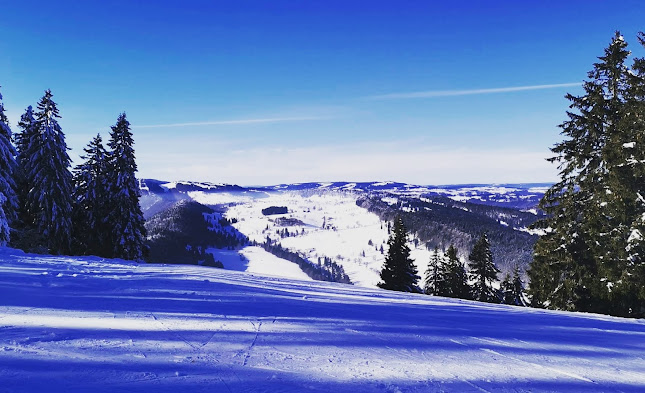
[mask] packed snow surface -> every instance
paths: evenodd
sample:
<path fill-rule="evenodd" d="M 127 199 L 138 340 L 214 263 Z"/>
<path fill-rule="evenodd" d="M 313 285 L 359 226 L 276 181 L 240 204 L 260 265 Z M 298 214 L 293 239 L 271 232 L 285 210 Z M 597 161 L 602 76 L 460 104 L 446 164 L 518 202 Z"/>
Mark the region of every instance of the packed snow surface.
<path fill-rule="evenodd" d="M 297 264 L 277 257 L 257 246 L 249 246 L 238 250 L 233 250 L 210 248 L 206 250 L 213 254 L 215 259 L 223 263 L 227 270 L 244 271 L 251 273 L 256 273 L 265 275 L 289 278 L 308 281 L 313 280 L 303 272 Z"/>
<path fill-rule="evenodd" d="M 392 292 L 331 283 L 292 280 L 197 266 L 175 265 L 141 265 L 97 259 L 27 255 L 11 250 L 1 250 L 0 263 L 0 392 L 331 392 L 534 392 L 543 391 L 596 392 L 645 392 L 645 325 L 642 320 L 630 320 L 594 315 L 544 311 Z"/>

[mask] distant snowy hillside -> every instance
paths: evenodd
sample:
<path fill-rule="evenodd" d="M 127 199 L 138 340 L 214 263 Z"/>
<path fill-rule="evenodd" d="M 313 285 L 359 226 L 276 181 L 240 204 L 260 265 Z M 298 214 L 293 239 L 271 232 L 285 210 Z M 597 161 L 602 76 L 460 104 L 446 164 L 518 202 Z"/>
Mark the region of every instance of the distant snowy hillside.
<path fill-rule="evenodd" d="M 213 194 L 222 193 L 240 193 L 250 195 L 260 195 L 264 193 L 276 191 L 345 191 L 369 193 L 374 192 L 388 192 L 398 195 L 411 196 L 434 195 L 444 195 L 458 201 L 521 209 L 531 209 L 536 207 L 542 196 L 551 185 L 550 183 L 502 184 L 475 184 L 432 186 L 424 185 L 415 185 L 397 182 L 336 182 L 322 183 L 318 182 L 283 184 L 271 186 L 241 187 L 236 185 L 186 181 L 176 182 L 167 182 L 151 179 L 141 179 L 141 187 L 144 195 L 169 195 L 186 194 L 190 192 L 201 192 Z"/>
<path fill-rule="evenodd" d="M 645 390 L 645 324 L 641 321 L 594 315 L 546 311 L 384 291 L 340 284 L 284 279 L 197 266 L 151 265 L 97 259 L 27 255 L 7 248 L 0 251 L 0 392 L 193 392 L 351 392 L 641 392 Z"/>
<path fill-rule="evenodd" d="M 376 286 L 385 256 L 380 250 L 387 249 L 386 242 L 388 237 L 387 228 L 376 215 L 357 206 L 355 197 L 339 192 L 314 193 L 307 195 L 297 192 L 284 192 L 247 202 L 232 203 L 226 213 L 227 218 L 237 218 L 236 229 L 258 243 L 264 242 L 268 239 L 300 254 L 315 263 L 326 257 L 341 265 L 353 283 L 364 286 Z M 424 247 L 415 247 L 412 243 L 413 255 L 417 260 L 419 270 L 425 270 L 430 254 Z M 261 210 L 271 206 L 288 206 L 288 214 L 265 216 Z"/>
<path fill-rule="evenodd" d="M 143 178 L 141 185 L 143 195 L 141 201 L 148 220 L 183 200 L 191 200 L 214 208 L 230 220 L 236 222 L 233 226 L 240 236 L 249 238 L 254 244 L 261 245 L 268 241 L 305 259 L 306 267 L 323 268 L 325 263 L 333 263 L 342 268 L 352 282 L 358 285 L 372 287 L 379 281 L 388 236 L 387 223 L 399 212 L 406 216 L 406 224 L 411 230 L 410 245 L 419 273 L 424 274 L 434 246 L 445 249 L 452 243 L 458 247 L 460 256 L 466 259 L 475 241 L 484 230 L 488 233 L 492 241 L 493 256 L 504 274 L 512 271 L 517 264 L 523 272 L 528 265 L 536 237 L 528 228 L 541 214 L 534 208 L 548 186 L 544 184 L 421 186 L 392 182 L 361 182 L 308 183 L 246 188 L 234 185 L 192 182 L 166 182 Z M 253 264 L 234 263 L 236 259 L 247 260 L 243 246 L 231 253 L 230 247 L 219 249 L 211 247 L 207 250 L 228 269 L 244 270 Z M 261 209 L 279 206 L 287 208 L 287 213 L 273 216 L 265 216 Z M 253 262 L 263 253 L 252 252 L 248 254 Z M 281 276 L 281 269 L 274 273 Z"/>

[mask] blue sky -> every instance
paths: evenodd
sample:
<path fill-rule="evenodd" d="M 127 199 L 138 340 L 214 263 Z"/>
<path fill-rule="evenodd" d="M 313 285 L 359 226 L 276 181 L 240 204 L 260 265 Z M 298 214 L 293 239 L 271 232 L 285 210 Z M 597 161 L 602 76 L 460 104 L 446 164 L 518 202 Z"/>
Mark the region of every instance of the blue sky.
<path fill-rule="evenodd" d="M 621 30 L 636 55 L 643 55 L 634 38 L 641 29 L 645 8 L 641 1 L 444 1 L 185 1 L 179 2 L 146 1 L 58 2 L 24 1 L 3 3 L 0 27 L 0 84 L 13 129 L 25 107 L 35 104 L 47 88 L 52 89 L 62 115 L 61 123 L 75 161 L 84 145 L 99 131 L 105 137 L 120 112 L 125 111 L 133 126 L 140 176 L 170 180 L 197 180 L 243 184 L 271 184 L 287 182 L 346 180 L 351 181 L 392 180 L 423 184 L 555 181 L 558 171 L 545 161 L 551 146 L 561 139 L 557 126 L 565 117 L 567 92 L 581 93 L 578 86 L 616 30 Z"/>

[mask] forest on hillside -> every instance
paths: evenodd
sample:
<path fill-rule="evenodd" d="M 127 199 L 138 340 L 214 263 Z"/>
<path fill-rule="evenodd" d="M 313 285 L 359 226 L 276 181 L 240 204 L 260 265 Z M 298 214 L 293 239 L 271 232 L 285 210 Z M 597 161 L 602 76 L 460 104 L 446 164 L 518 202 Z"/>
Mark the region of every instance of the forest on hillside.
<path fill-rule="evenodd" d="M 417 241 L 425 243 L 427 248 L 445 250 L 452 244 L 457 248 L 460 257 L 467 258 L 470 251 L 483 232 L 489 236 L 494 261 L 503 273 L 511 273 L 517 265 L 522 271 L 527 269 L 532 259 L 532 250 L 538 236 L 512 228 L 526 228 L 535 222 L 539 217 L 532 213 L 524 212 L 515 209 L 460 202 L 441 196 L 433 196 L 429 198 L 400 197 L 395 205 L 383 201 L 380 195 L 367 195 L 356 200 L 358 205 L 376 214 L 384 221 L 394 222 L 395 217 L 400 216 L 409 232 L 413 234 Z M 508 225 L 503 225 L 501 221 Z"/>

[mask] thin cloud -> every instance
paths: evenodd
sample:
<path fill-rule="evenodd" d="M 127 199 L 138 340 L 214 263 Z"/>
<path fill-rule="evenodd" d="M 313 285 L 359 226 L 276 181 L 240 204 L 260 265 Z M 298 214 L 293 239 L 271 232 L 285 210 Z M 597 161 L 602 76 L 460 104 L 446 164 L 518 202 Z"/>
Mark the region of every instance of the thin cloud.
<path fill-rule="evenodd" d="M 568 87 L 581 86 L 581 82 L 576 82 L 572 83 L 550 84 L 524 86 L 508 87 L 481 89 L 459 90 L 448 90 L 426 91 L 403 93 L 396 93 L 370 96 L 365 98 L 375 100 L 404 99 L 427 98 L 459 96 L 470 95 L 493 94 L 548 89 Z"/>
<path fill-rule="evenodd" d="M 159 154 L 158 147 L 142 144 L 138 150 L 139 169 L 142 177 L 162 179 L 170 181 L 179 179 L 250 185 L 260 185 L 314 181 L 380 181 L 389 179 L 416 184 L 503 183 L 522 183 L 557 179 L 557 168 L 543 158 L 549 155 L 548 148 L 540 149 L 478 149 L 442 147 L 414 139 L 392 141 L 344 143 L 340 144 L 283 146 L 278 144 L 263 146 L 244 146 L 236 148 L 214 148 L 219 142 L 196 144 L 193 138 L 182 138 L 173 142 L 174 151 L 171 155 Z"/>
<path fill-rule="evenodd" d="M 234 125 L 255 124 L 270 123 L 291 122 L 317 120 L 329 119 L 325 117 L 283 117 L 281 118 L 268 118 L 248 119 L 226 120 L 211 121 L 199 122 L 179 123 L 133 126 L 133 128 L 158 128 L 181 127 L 206 126 L 211 125 Z"/>

